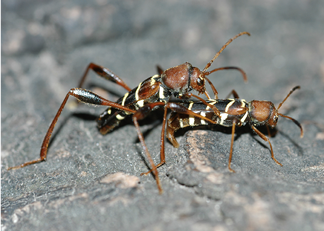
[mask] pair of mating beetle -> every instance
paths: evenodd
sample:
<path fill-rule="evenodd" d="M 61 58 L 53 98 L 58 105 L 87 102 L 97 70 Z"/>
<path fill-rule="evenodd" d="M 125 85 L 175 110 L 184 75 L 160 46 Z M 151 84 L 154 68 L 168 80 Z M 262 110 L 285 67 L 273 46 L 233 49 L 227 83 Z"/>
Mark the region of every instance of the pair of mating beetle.
<path fill-rule="evenodd" d="M 237 93 L 233 89 L 232 93 L 235 99 L 218 100 L 218 92 L 207 76 L 219 70 L 234 69 L 241 72 L 245 81 L 247 80 L 245 72 L 239 68 L 235 67 L 222 67 L 207 71 L 213 62 L 227 46 L 235 39 L 244 34 L 251 35 L 247 32 L 241 32 L 228 41 L 205 67 L 202 71 L 187 62 L 163 71 L 159 69 L 160 74 L 151 77 L 143 81 L 135 89 L 130 89 L 125 82 L 109 69 L 90 63 L 81 80 L 78 88 L 73 88 L 68 92 L 50 126 L 44 138 L 40 152 L 40 158 L 8 169 L 17 169 L 46 160 L 48 147 L 52 132 L 59 117 L 69 97 L 72 96 L 83 103 L 109 107 L 97 119 L 98 127 L 101 133 L 105 134 L 111 131 L 126 117 L 131 115 L 140 141 L 151 166 L 151 170 L 143 174 L 147 174 L 153 171 L 160 194 L 162 191 L 157 168 L 165 163 L 165 152 L 164 148 L 165 138 L 165 129 L 167 126 L 167 132 L 166 136 L 175 147 L 180 147 L 174 136 L 174 132 L 181 128 L 211 124 L 217 124 L 228 127 L 232 127 L 232 135 L 230 152 L 228 165 L 228 169 L 232 172 L 231 163 L 235 130 L 236 126 L 242 126 L 248 124 L 261 138 L 269 143 L 272 158 L 278 165 L 283 166 L 274 156 L 272 145 L 267 137 L 256 128 L 256 126 L 265 125 L 275 127 L 280 116 L 290 119 L 301 129 L 301 138 L 303 135 L 303 130 L 301 126 L 297 121 L 290 117 L 277 112 L 285 101 L 299 86 L 293 88 L 276 109 L 272 102 L 254 100 L 250 102 L 240 99 Z M 164 106 L 163 126 L 162 124 L 161 138 L 160 163 L 155 165 L 146 145 L 142 134 L 139 127 L 138 121 L 144 119 L 151 111 Z M 109 101 L 90 91 L 82 88 L 82 86 L 90 69 L 97 73 L 100 77 L 113 82 L 121 86 L 127 90 L 126 94 L 115 102 Z M 209 83 L 214 94 L 214 100 L 210 97 L 205 88 L 205 80 Z M 206 100 L 190 92 L 195 89 L 200 94 L 205 94 L 208 99 Z M 167 121 L 167 112 L 169 108 L 171 112 L 170 118 Z M 199 99 L 196 102 L 187 100 L 192 97 Z M 178 99 L 178 101 L 172 101 L 171 97 Z"/>

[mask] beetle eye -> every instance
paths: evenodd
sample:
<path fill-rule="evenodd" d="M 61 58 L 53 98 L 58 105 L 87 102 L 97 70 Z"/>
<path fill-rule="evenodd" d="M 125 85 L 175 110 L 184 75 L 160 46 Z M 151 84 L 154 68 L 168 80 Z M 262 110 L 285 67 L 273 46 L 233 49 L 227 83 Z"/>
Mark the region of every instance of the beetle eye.
<path fill-rule="evenodd" d="M 197 85 L 199 86 L 203 86 L 204 84 L 204 78 L 203 80 L 200 76 L 197 80 Z"/>

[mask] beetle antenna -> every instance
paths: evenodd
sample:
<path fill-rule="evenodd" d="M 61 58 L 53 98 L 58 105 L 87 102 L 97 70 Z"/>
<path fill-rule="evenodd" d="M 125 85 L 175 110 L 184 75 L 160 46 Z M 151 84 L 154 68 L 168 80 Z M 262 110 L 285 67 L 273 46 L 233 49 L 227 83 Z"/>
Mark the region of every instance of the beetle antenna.
<path fill-rule="evenodd" d="M 247 76 L 246 74 L 241 68 L 232 66 L 227 66 L 229 67 L 222 67 L 211 70 L 213 71 L 204 72 L 203 75 L 205 79 L 207 79 L 206 76 L 207 76 L 214 72 L 221 70 L 225 70 L 232 69 L 237 70 L 242 74 L 244 82 L 247 82 L 248 78 L 247 80 Z"/>
<path fill-rule="evenodd" d="M 277 108 L 278 111 L 279 109 L 286 100 L 295 90 L 300 89 L 300 86 L 295 86 L 289 93 L 286 97 L 279 105 Z"/>
<path fill-rule="evenodd" d="M 283 117 L 287 118 L 291 120 L 299 127 L 301 131 L 300 138 L 302 138 L 304 134 L 303 129 L 300 123 L 296 120 L 291 117 L 290 117 L 286 115 L 284 115 L 280 113 L 277 114 Z"/>
<path fill-rule="evenodd" d="M 242 35 L 246 34 L 250 36 L 250 33 L 245 31 L 246 32 L 242 32 L 236 35 L 227 41 L 223 46 L 216 54 L 208 64 L 207 62 L 207 64 L 203 70 L 203 76 L 207 70 L 211 65 L 213 62 L 222 52 L 230 43 L 238 37 Z"/>
<path fill-rule="evenodd" d="M 290 117 L 286 115 L 284 115 L 280 113 L 277 114 L 283 117 L 287 118 L 291 120 L 300 128 L 301 132 L 300 138 L 301 137 L 302 139 L 303 135 L 303 129 L 300 123 L 296 120 L 291 117 Z M 300 86 L 295 86 L 289 93 L 285 98 L 279 105 L 277 109 L 278 111 L 279 109 L 287 99 L 295 90 L 300 89 Z"/>

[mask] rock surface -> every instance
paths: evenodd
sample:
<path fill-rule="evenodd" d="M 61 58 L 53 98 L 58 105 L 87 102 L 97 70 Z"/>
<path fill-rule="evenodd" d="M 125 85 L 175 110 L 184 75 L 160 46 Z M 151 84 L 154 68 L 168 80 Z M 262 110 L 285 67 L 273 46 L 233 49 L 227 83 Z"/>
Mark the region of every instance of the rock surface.
<path fill-rule="evenodd" d="M 103 0 L 93 1 L 2 1 L 2 72 L 1 85 L 2 109 L 1 194 L 2 230 L 237 230 L 324 230 L 324 56 L 324 19 L 323 2 L 298 0 L 278 1 L 150 1 L 146 0 L 134 1 Z M 238 128 L 235 140 L 232 167 L 237 173 L 230 173 L 227 168 L 230 146 L 231 130 L 215 126 L 180 131 L 177 136 L 180 146 L 179 150 L 166 144 L 166 164 L 159 169 L 164 193 L 159 195 L 152 175 L 139 176 L 149 169 L 131 121 L 105 136 L 99 135 L 94 118 L 105 109 L 81 105 L 75 107 L 73 100 L 69 101 L 59 120 L 50 144 L 47 161 L 18 170 L 6 171 L 7 168 L 37 158 L 42 140 L 50 123 L 69 89 L 76 87 L 87 65 L 91 62 L 110 68 L 132 87 L 156 72 L 156 64 L 168 68 L 187 61 L 202 69 L 227 40 L 241 31 L 249 31 L 252 37 L 242 36 L 229 45 L 211 67 L 238 66 L 247 72 L 249 81 L 246 85 L 237 71 L 221 71 L 209 76 L 219 92 L 219 98 L 225 98 L 232 89 L 236 90 L 241 98 L 248 100 L 269 100 L 278 105 L 293 86 L 302 86 L 284 104 L 280 111 L 300 121 L 305 131 L 304 139 L 300 139 L 298 126 L 286 119 L 280 117 L 276 134 L 271 140 L 276 158 L 282 163 L 282 168 L 271 159 L 269 145 L 252 133 L 250 127 Z M 146 142 L 155 162 L 159 163 L 161 121 L 160 112 L 142 122 L 141 128 L 145 135 Z M 91 74 L 84 87 L 114 101 L 126 91 Z"/>

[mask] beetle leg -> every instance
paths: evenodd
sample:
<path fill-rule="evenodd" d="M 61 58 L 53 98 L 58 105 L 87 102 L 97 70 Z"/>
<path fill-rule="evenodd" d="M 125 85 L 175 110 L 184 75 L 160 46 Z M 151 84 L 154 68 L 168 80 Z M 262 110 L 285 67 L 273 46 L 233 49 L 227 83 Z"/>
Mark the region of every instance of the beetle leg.
<path fill-rule="evenodd" d="M 109 106 L 133 113 L 137 112 L 136 111 L 129 109 L 111 101 L 107 100 L 96 94 L 88 90 L 79 88 L 72 88 L 67 94 L 63 101 L 52 122 L 45 136 L 41 147 L 40 154 L 40 158 L 32 161 L 30 161 L 20 165 L 8 168 L 8 170 L 22 168 L 29 165 L 36 163 L 41 162 L 46 160 L 49 142 L 53 131 L 57 121 L 70 95 L 74 97 L 81 102 L 98 106 Z"/>
<path fill-rule="evenodd" d="M 113 82 L 121 86 L 128 91 L 131 91 L 131 87 L 130 89 L 127 84 L 117 75 L 107 68 L 103 67 L 93 63 L 90 63 L 88 66 L 81 79 L 78 87 L 81 88 L 85 80 L 90 69 L 92 70 L 101 77 L 105 79 Z"/>

